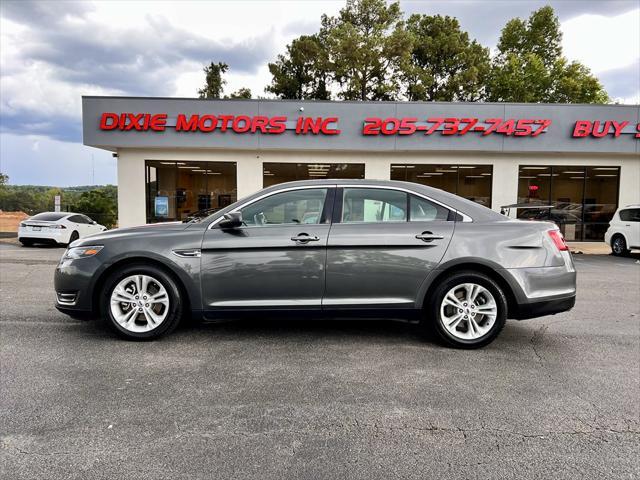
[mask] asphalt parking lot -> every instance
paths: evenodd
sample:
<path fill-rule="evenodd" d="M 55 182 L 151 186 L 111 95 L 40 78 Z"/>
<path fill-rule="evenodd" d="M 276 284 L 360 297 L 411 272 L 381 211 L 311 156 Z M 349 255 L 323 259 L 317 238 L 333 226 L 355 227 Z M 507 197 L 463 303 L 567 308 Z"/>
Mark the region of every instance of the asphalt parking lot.
<path fill-rule="evenodd" d="M 2 478 L 240 478 L 244 479 L 401 478 L 638 478 L 640 467 L 640 256 L 620 259 L 602 255 L 575 255 L 579 281 L 577 306 L 569 313 L 520 322 L 510 321 L 497 341 L 480 351 L 449 350 L 423 339 L 414 325 L 390 321 L 268 321 L 259 319 L 215 324 L 187 324 L 160 342 L 138 343 L 119 340 L 97 322 L 74 321 L 55 311 L 52 274 L 63 249 L 29 249 L 0 243 L 0 421 Z"/>

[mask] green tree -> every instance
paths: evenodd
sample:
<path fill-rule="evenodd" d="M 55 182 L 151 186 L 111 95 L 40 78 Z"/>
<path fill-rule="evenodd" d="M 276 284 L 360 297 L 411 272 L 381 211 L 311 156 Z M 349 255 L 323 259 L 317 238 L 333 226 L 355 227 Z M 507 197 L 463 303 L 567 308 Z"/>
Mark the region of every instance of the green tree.
<path fill-rule="evenodd" d="M 204 67 L 203 70 L 205 74 L 205 84 L 203 88 L 198 90 L 199 98 L 208 99 L 215 99 L 222 98 L 222 94 L 226 80 L 223 79 L 223 74 L 227 72 L 229 67 L 226 63 L 221 62 L 215 63 L 211 62 L 210 65 Z"/>
<path fill-rule="evenodd" d="M 316 99 L 325 100 L 330 98 L 328 87 L 330 80 L 330 71 L 328 54 L 324 37 L 319 34 L 309 36 L 305 35 L 293 40 L 287 47 L 286 55 L 278 55 L 276 62 L 267 64 L 272 77 L 272 83 L 264 90 L 284 99 Z"/>
<path fill-rule="evenodd" d="M 411 43 L 409 36 L 405 30 L 399 3 L 395 2 L 388 5 L 385 0 L 347 0 L 346 4 L 337 17 L 329 17 L 323 14 L 321 34 L 326 36 L 333 77 L 340 87 L 339 96 L 346 100 L 387 100 L 396 98 L 399 90 L 399 68 L 409 51 Z"/>
<path fill-rule="evenodd" d="M 462 31 L 456 18 L 437 15 L 433 16 L 414 14 L 409 17 L 406 28 L 411 38 L 411 50 L 410 55 L 403 64 L 402 73 L 406 97 L 410 100 L 449 101 L 481 101 L 485 95 L 485 87 L 490 71 L 490 61 L 489 50 L 475 41 L 471 41 L 467 32 Z"/>
<path fill-rule="evenodd" d="M 117 218 L 117 189 L 113 186 L 106 187 L 84 192 L 69 205 L 71 211 L 87 215 L 99 223 L 104 225 L 108 228 L 112 228 L 116 224 Z"/>
<path fill-rule="evenodd" d="M 250 99 L 252 98 L 252 94 L 250 89 L 245 87 L 243 87 L 232 93 L 228 96 L 225 96 L 225 98 L 232 99 Z"/>
<path fill-rule="evenodd" d="M 7 184 L 9 180 L 9 176 L 0 172 L 0 186 L 3 186 Z"/>
<path fill-rule="evenodd" d="M 518 18 L 510 20 L 503 29 L 497 48 L 498 53 L 493 62 L 488 87 L 488 99 L 493 101 L 567 103 L 607 103 L 609 98 L 598 79 L 592 75 L 588 68 L 578 62 L 570 62 L 562 56 L 561 35 L 559 20 L 550 6 L 545 6 L 532 13 L 527 21 Z"/>

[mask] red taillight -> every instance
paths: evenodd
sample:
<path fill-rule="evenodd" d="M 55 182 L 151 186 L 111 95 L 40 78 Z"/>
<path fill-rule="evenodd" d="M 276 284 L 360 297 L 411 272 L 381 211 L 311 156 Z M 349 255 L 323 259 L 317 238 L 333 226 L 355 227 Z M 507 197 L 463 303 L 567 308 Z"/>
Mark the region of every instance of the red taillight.
<path fill-rule="evenodd" d="M 550 230 L 549 229 L 548 234 L 559 251 L 565 251 L 569 250 L 569 249 L 560 231 L 558 230 Z"/>

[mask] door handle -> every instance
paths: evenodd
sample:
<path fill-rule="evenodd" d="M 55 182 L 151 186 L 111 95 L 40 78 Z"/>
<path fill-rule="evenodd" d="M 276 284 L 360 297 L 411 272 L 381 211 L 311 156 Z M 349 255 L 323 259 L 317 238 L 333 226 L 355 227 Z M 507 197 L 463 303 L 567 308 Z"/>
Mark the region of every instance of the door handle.
<path fill-rule="evenodd" d="M 429 231 L 425 231 L 415 236 L 416 239 L 419 239 L 425 242 L 430 242 L 434 240 L 440 240 L 444 238 L 443 236 L 434 235 L 433 233 Z"/>
<path fill-rule="evenodd" d="M 291 240 L 295 242 L 305 243 L 315 241 L 319 241 L 320 239 L 319 237 L 315 236 L 312 237 L 305 233 L 301 233 L 296 236 L 292 237 L 291 236 Z"/>

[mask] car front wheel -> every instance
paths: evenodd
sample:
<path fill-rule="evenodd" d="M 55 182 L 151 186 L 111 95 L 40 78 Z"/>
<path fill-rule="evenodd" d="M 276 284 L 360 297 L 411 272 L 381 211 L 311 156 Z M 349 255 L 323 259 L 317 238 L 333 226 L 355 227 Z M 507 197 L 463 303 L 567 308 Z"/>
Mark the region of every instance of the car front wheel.
<path fill-rule="evenodd" d="M 103 293 L 101 304 L 101 313 L 108 325 L 124 338 L 140 340 L 156 338 L 171 332 L 181 320 L 182 304 L 180 290 L 171 276 L 161 269 L 154 266 L 138 265 L 130 265 L 116 272 L 107 279 Z"/>
<path fill-rule="evenodd" d="M 624 256 L 626 255 L 630 252 L 628 251 L 625 239 L 622 235 L 616 235 L 613 239 L 611 245 L 613 255 L 618 256 Z"/>
<path fill-rule="evenodd" d="M 449 346 L 468 349 L 479 348 L 488 344 L 496 338 L 506 323 L 507 311 L 507 301 L 504 293 L 498 284 L 492 279 L 486 275 L 478 272 L 457 272 L 446 278 L 435 291 L 428 308 L 428 312 L 430 325 L 442 342 Z"/>

